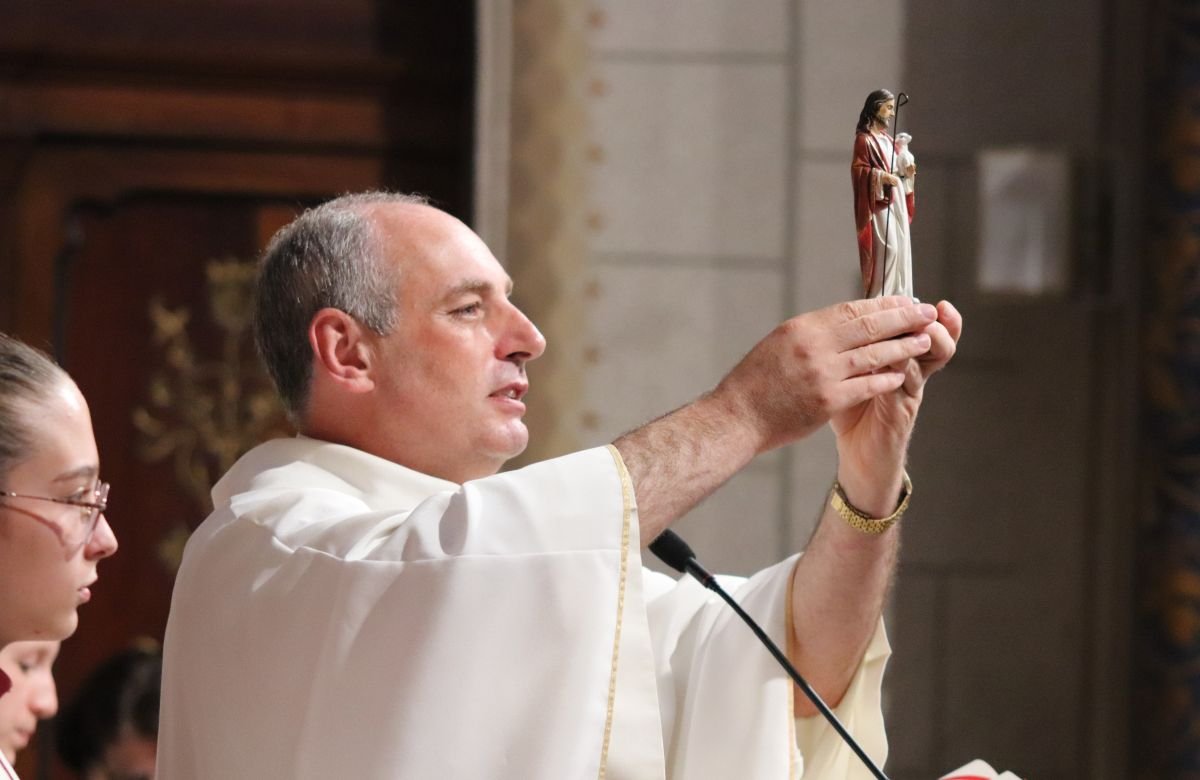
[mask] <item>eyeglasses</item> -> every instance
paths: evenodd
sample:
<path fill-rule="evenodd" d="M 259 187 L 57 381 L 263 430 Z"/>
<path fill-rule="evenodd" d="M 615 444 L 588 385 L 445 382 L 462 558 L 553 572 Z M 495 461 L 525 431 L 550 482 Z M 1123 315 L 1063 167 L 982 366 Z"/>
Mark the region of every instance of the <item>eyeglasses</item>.
<path fill-rule="evenodd" d="M 55 528 L 61 533 L 64 545 L 73 551 L 83 546 L 91 539 L 102 513 L 106 510 L 110 487 L 109 483 L 101 482 L 94 489 L 91 501 L 72 498 L 59 498 L 21 494 L 8 491 L 0 491 L 0 498 L 17 498 L 47 501 L 76 507 L 80 510 L 77 514 L 78 522 L 62 525 L 54 524 Z"/>

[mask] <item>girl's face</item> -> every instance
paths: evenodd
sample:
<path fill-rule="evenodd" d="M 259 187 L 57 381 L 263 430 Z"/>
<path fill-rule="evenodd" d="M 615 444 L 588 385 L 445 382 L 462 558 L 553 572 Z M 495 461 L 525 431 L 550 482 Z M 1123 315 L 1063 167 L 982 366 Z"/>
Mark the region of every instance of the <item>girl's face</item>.
<path fill-rule="evenodd" d="M 52 717 L 58 710 L 57 692 L 51 669 L 59 650 L 60 643 L 56 641 L 23 641 L 9 644 L 0 651 L 0 669 L 10 677 L 12 686 L 8 693 L 0 697 L 0 749 L 10 762 L 15 762 L 17 752 L 25 747 L 34 733 L 40 720 Z"/>
<path fill-rule="evenodd" d="M 73 382 L 66 381 L 38 402 L 29 405 L 24 420 L 31 444 L 28 455 L 0 478 L 0 490 L 39 498 L 0 497 L 0 598 L 6 606 L 0 614 L 0 645 L 24 639 L 59 640 L 71 635 L 78 624 L 77 608 L 91 598 L 89 588 L 97 578 L 97 561 L 114 553 L 118 543 L 102 514 L 89 539 L 83 540 L 80 528 L 87 509 L 43 499 L 49 498 L 94 501 L 98 483 L 99 463 L 88 407 Z"/>

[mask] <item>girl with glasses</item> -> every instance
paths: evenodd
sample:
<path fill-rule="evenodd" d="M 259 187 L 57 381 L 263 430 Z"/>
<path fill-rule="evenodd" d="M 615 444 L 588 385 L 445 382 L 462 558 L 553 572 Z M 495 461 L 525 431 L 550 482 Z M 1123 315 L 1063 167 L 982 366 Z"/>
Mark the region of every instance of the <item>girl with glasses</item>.
<path fill-rule="evenodd" d="M 103 514 L 109 487 L 99 479 L 99 460 L 87 404 L 72 379 L 45 354 L 0 333 L 0 648 L 18 640 L 62 640 L 77 629 L 77 608 L 89 600 L 99 561 L 115 552 L 118 543 Z M 17 777 L 6 759 L 0 753 L 0 780 Z M 7 674 L 0 672 L 0 692 L 12 686 Z"/>

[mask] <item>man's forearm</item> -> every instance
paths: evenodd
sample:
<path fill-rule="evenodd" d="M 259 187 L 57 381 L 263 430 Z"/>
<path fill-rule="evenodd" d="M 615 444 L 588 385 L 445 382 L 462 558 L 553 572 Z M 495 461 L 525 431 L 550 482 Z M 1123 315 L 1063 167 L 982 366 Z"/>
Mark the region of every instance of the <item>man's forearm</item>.
<path fill-rule="evenodd" d="M 792 616 L 794 633 L 791 660 L 827 703 L 834 707 L 844 695 L 874 634 L 894 574 L 899 544 L 900 523 L 878 535 L 870 535 L 851 527 L 834 511 L 827 498 L 819 525 L 797 565 L 793 582 Z M 849 502 L 863 513 L 875 517 L 885 517 L 894 510 L 899 502 L 903 477 L 903 468 L 897 468 L 894 475 L 863 481 L 844 466 L 839 468 L 839 478 Z M 797 691 L 796 715 L 814 715 L 817 710 Z"/>
<path fill-rule="evenodd" d="M 828 703 L 835 705 L 844 697 L 875 631 L 895 571 L 902 521 L 877 536 L 855 529 L 834 512 L 827 497 L 821 520 L 805 552 L 797 564 L 793 585 L 792 615 L 794 632 L 792 656 L 795 664 Z M 877 398 L 831 418 L 838 445 L 838 478 L 846 500 L 862 514 L 875 518 L 887 517 L 897 509 L 902 488 L 907 451 L 927 379 L 953 357 L 962 327 L 961 317 L 949 302 L 938 304 L 939 322 L 927 329 L 931 337 L 931 352 L 905 366 L 905 382 L 900 391 Z M 797 698 L 797 714 L 815 714 L 815 709 L 805 699 Z"/>
<path fill-rule="evenodd" d="M 617 439 L 613 444 L 621 454 L 631 478 L 637 500 L 641 544 L 645 547 L 673 522 L 687 512 L 748 463 L 761 448 L 761 436 L 729 402 L 714 394 L 707 394 L 696 401 L 651 422 Z"/>

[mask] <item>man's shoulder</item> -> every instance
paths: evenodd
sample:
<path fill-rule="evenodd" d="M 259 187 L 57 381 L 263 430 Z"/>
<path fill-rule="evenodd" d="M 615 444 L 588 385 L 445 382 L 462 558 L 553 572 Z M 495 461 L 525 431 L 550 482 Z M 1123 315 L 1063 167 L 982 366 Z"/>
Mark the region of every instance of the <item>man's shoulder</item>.
<path fill-rule="evenodd" d="M 444 483 L 352 447 L 304 437 L 266 441 L 243 455 L 213 488 L 213 511 L 192 536 L 185 558 L 225 557 L 232 547 L 243 552 L 249 561 L 256 555 L 289 555 L 305 549 L 336 558 L 351 559 L 392 530 L 418 505 L 453 483 Z"/>
<path fill-rule="evenodd" d="M 420 473 L 355 447 L 302 436 L 271 440 L 257 446 L 242 456 L 213 488 L 214 507 L 229 505 L 237 497 L 253 493 L 332 492 L 360 499 L 369 504 L 383 502 L 408 504 L 439 492 L 457 489 L 456 484 Z"/>
<path fill-rule="evenodd" d="M 225 557 L 231 549 L 251 558 L 253 549 L 279 556 L 307 550 L 350 561 L 412 561 L 466 554 L 489 555 L 619 547 L 625 526 L 635 539 L 633 493 L 613 448 L 587 450 L 460 485 L 440 480 L 354 449 L 322 442 L 288 440 L 265 443 L 241 458 L 214 491 L 214 511 L 188 542 L 189 557 Z"/>

